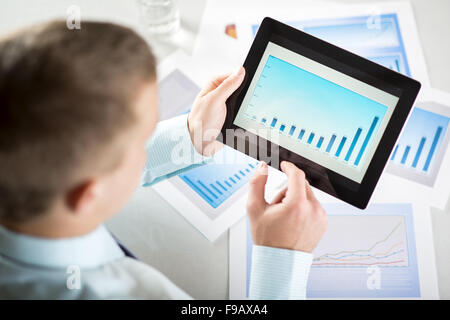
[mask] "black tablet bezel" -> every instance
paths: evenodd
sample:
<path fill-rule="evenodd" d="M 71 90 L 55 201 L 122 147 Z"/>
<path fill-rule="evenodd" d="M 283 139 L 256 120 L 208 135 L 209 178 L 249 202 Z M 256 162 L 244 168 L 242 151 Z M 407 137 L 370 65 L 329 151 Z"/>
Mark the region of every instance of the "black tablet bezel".
<path fill-rule="evenodd" d="M 386 164 L 398 137 L 411 109 L 421 86 L 419 82 L 320 39 L 268 17 L 266 17 L 262 22 L 243 65 L 246 71 L 244 81 L 238 89 L 227 101 L 227 114 L 220 139 L 226 144 L 234 148 L 242 142 L 237 134 L 231 139 L 227 139 L 227 129 L 243 129 L 233 124 L 235 118 L 269 41 L 302 55 L 382 90 L 398 96 L 399 100 L 396 106 L 379 143 L 363 178 L 360 184 L 280 146 L 280 160 L 276 165 L 270 164 L 278 169 L 282 160 L 291 161 L 304 171 L 309 182 L 314 186 L 348 203 L 361 209 L 365 209 Z M 258 160 L 260 155 L 259 148 L 270 149 L 271 142 L 246 131 L 247 136 L 255 136 L 257 142 Z M 249 144 L 252 138 L 243 142 Z"/>

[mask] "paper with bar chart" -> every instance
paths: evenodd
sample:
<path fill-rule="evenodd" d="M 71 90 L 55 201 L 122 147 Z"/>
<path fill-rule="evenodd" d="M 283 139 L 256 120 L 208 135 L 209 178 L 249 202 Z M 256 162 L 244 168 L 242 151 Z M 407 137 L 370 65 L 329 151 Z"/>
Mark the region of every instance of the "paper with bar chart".
<path fill-rule="evenodd" d="M 335 16 L 327 14 L 321 15 L 327 17 L 320 17 L 316 14 L 305 15 L 305 19 L 292 19 L 286 18 L 282 20 L 286 24 L 350 51 L 398 72 L 417 78 L 425 85 L 429 82 L 425 67 L 423 56 L 417 52 L 407 52 L 407 48 L 416 51 L 420 43 L 413 33 L 414 25 L 406 26 L 406 21 L 414 22 L 410 6 L 406 8 L 401 4 L 383 7 L 380 3 L 379 12 L 370 12 L 369 16 L 366 9 L 349 6 L 347 14 L 341 14 L 337 12 Z M 254 23 L 250 27 L 253 38 L 259 27 L 259 23 Z M 245 30 L 237 30 L 246 35 Z M 395 6 L 399 7 L 396 13 Z M 404 25 L 399 24 L 402 20 Z M 414 69 L 410 66 L 412 62 Z M 343 6 L 340 10 L 345 10 Z"/>
<path fill-rule="evenodd" d="M 421 291 L 418 272 L 418 266 L 411 204 L 371 204 L 364 213 L 344 204 L 325 204 L 324 207 L 329 216 L 329 225 L 327 231 L 313 252 L 314 258 L 308 281 L 307 298 L 390 298 L 421 297 Z M 246 290 L 248 296 L 249 281 L 250 277 L 252 241 L 249 229 L 247 229 L 247 237 Z"/>
<path fill-rule="evenodd" d="M 225 146 L 222 150 L 216 153 L 207 163 L 200 165 L 194 165 L 181 172 L 177 172 L 160 182 L 151 186 L 181 214 L 212 242 L 235 222 L 245 214 L 245 207 L 247 183 L 254 172 L 258 162 L 254 159 L 229 147 Z M 181 113 L 185 113 L 189 111 L 196 95 L 199 91 L 198 80 L 191 77 L 194 73 L 195 63 L 183 54 L 179 53 L 166 59 L 158 68 L 160 101 L 161 114 L 167 117 L 172 117 Z M 284 175 L 270 167 L 268 191 L 273 185 L 274 189 L 284 181 Z M 142 183 L 144 186 L 151 185 L 144 174 Z"/>
<path fill-rule="evenodd" d="M 217 153 L 209 163 L 201 166 L 197 166 L 185 172 L 179 174 L 178 176 L 183 183 L 174 182 L 181 192 L 186 192 L 186 185 L 204 201 L 199 205 L 203 208 L 217 208 L 243 186 L 247 183 L 258 163 L 256 160 L 232 149 L 233 148 L 226 147 Z M 174 69 L 159 81 L 159 91 L 160 107 L 163 114 L 168 114 L 173 116 L 190 111 L 191 105 L 200 89 L 188 76 L 178 69 Z M 218 217 L 218 212 L 211 213 L 208 209 L 204 212 L 214 219 Z"/>
<path fill-rule="evenodd" d="M 214 163 L 192 169 L 185 173 L 180 174 L 179 177 L 186 183 L 209 205 L 214 208 L 217 208 L 233 194 L 248 182 L 258 164 L 257 161 L 242 154 L 241 153 L 243 162 L 239 163 L 226 163 L 222 164 Z M 225 148 L 223 152 L 234 153 L 231 148 Z M 217 213 L 211 216 L 212 220 L 217 217 Z M 218 155 L 221 156 L 220 152 Z"/>
<path fill-rule="evenodd" d="M 392 113 L 398 98 L 304 57 L 270 42 L 269 43 L 233 124 L 248 130 L 252 129 L 261 136 L 267 129 L 280 134 L 276 137 L 279 145 L 297 153 L 355 181 L 361 182 L 389 118 Z"/>
<path fill-rule="evenodd" d="M 356 53 L 384 66 L 409 76 L 411 75 L 401 33 L 399 27 L 397 14 L 393 13 L 391 14 L 381 14 L 377 16 L 357 16 L 341 18 L 304 21 L 289 21 L 285 23 L 324 40 Z"/>
<path fill-rule="evenodd" d="M 193 167 L 154 185 L 153 188 L 204 235 L 211 241 L 215 240 L 232 225 L 246 214 L 246 206 L 248 186 L 248 181 L 255 172 L 258 162 L 254 159 L 225 145 L 224 148 L 213 156 L 210 161 L 203 165 Z M 269 167 L 269 175 L 266 187 L 266 194 L 270 195 L 278 191 L 284 185 L 285 175 L 276 169 Z"/>
<path fill-rule="evenodd" d="M 213 221 L 224 214 L 233 202 L 228 200 L 236 199 L 242 196 L 246 189 L 245 186 L 254 173 L 258 163 L 256 160 L 227 146 L 215 154 L 211 160 L 205 165 L 199 166 L 181 173 L 174 179 L 170 179 L 174 187 L 184 194 L 206 215 Z"/>
<path fill-rule="evenodd" d="M 449 142 L 450 108 L 431 101 L 425 102 L 417 102 L 405 127 L 390 157 L 390 165 L 387 171 L 409 179 L 433 187 L 443 160 Z"/>
<path fill-rule="evenodd" d="M 436 208 L 443 209 L 447 206 L 450 193 L 449 183 L 450 171 L 450 94 L 433 88 L 422 88 L 416 100 L 415 105 L 401 134 L 391 152 L 390 158 L 384 174 L 380 180 L 379 185 L 373 195 L 373 200 L 383 202 L 394 196 L 402 201 L 411 201 L 419 199 Z"/>

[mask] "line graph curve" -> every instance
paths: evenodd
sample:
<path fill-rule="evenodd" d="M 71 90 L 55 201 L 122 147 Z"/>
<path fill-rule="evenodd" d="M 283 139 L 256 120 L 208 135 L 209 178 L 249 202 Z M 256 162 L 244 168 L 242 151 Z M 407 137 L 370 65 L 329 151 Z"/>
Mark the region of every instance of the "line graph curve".
<path fill-rule="evenodd" d="M 404 221 L 401 217 L 396 217 L 397 220 L 387 224 L 385 220 L 381 225 L 376 217 L 370 216 L 358 219 L 347 219 L 346 216 L 336 216 L 330 218 L 331 222 L 329 231 L 314 252 L 313 267 L 365 267 L 373 265 L 396 267 L 408 265 L 407 245 Z M 342 230 L 342 225 L 346 225 L 346 230 L 356 230 L 352 233 L 339 234 L 334 230 Z M 368 239 L 366 243 L 361 243 L 360 239 Z M 360 237 L 361 233 L 367 236 L 364 238 Z M 335 229 L 332 225 L 336 225 Z"/>

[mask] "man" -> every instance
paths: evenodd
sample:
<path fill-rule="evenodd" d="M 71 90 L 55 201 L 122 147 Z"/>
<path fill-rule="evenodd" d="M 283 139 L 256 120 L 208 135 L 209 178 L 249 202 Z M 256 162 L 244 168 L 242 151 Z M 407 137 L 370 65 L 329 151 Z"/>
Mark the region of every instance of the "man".
<path fill-rule="evenodd" d="M 225 100 L 241 85 L 245 72 L 243 68 L 232 74 L 214 79 L 199 94 L 189 115 L 181 116 L 158 123 L 157 91 L 155 59 L 145 41 L 130 29 L 107 23 L 85 22 L 81 30 L 68 30 L 63 22 L 56 21 L 32 27 L 9 36 L 0 42 L 0 298 L 114 299 L 119 298 L 185 299 L 190 297 L 155 269 L 137 260 L 111 236 L 102 223 L 119 211 L 135 190 L 146 159 L 146 145 L 150 148 L 147 163 L 151 178 L 155 180 L 186 167 L 191 163 L 175 164 L 170 158 L 175 145 L 182 143 L 192 155 L 210 156 L 221 146 L 214 138 L 203 133 L 221 129 L 226 115 Z M 284 162 L 281 169 L 288 175 L 288 186 L 269 204 L 264 201 L 264 188 L 267 177 L 267 165 L 262 163 L 251 181 L 247 210 L 249 214 L 254 244 L 250 298 L 304 298 L 307 278 L 312 259 L 311 252 L 326 229 L 326 215 L 314 196 L 302 172 L 291 163 Z M 181 141 L 172 141 L 170 133 L 179 129 L 183 133 Z M 80 274 L 80 283 L 69 281 L 69 274 L 74 271 Z"/>

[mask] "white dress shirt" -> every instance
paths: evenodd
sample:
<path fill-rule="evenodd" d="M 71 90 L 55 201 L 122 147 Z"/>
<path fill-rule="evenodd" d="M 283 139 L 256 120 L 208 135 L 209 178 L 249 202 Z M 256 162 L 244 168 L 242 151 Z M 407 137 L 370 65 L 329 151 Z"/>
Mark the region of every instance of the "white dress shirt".
<path fill-rule="evenodd" d="M 84 236 L 58 239 L 50 239 L 29 236 L 13 232 L 0 225 L 0 299 L 190 299 L 189 295 L 179 288 L 155 268 L 140 261 L 126 256 L 109 232 L 101 225 L 94 231 Z M 313 255 L 303 252 L 259 246 L 254 246 L 252 254 L 252 264 L 250 290 L 250 299 L 305 299 L 307 279 Z M 187 115 L 181 116 L 160 122 L 148 145 L 148 162 L 143 177 L 149 185 L 187 169 L 196 162 L 209 160 L 197 153 L 192 145 L 187 127 Z M 179 154 L 184 152 L 183 161 L 172 162 L 172 153 L 175 149 Z"/>

